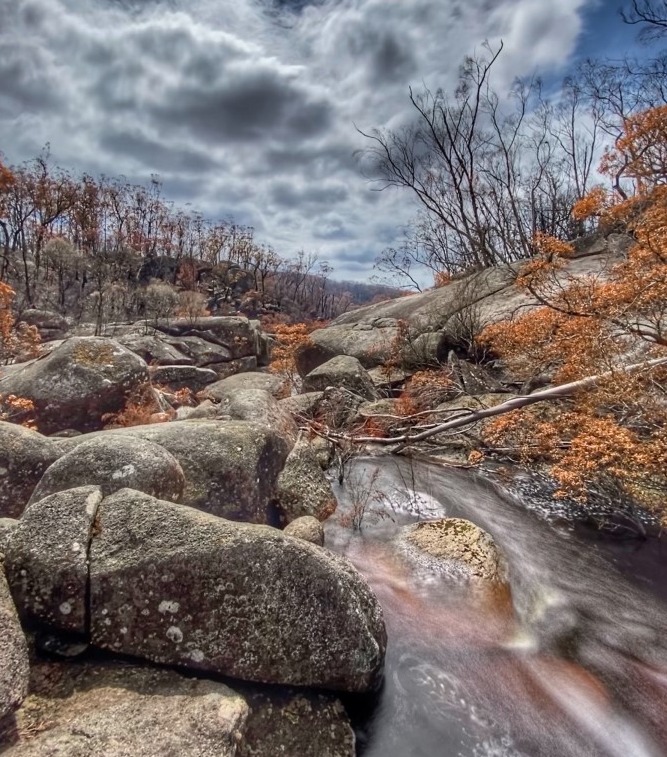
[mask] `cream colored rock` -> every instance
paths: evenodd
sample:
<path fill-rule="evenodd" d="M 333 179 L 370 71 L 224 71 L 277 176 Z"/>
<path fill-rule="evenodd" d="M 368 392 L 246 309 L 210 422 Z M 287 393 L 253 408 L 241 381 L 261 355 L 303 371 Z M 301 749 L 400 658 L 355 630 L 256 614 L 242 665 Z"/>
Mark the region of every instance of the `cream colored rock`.
<path fill-rule="evenodd" d="M 424 557 L 437 567 L 442 567 L 445 571 L 464 578 L 495 583 L 507 583 L 507 567 L 504 559 L 492 538 L 488 533 L 471 522 L 460 518 L 446 518 L 441 520 L 421 522 L 405 529 L 404 540 L 408 552 L 417 557 Z"/>

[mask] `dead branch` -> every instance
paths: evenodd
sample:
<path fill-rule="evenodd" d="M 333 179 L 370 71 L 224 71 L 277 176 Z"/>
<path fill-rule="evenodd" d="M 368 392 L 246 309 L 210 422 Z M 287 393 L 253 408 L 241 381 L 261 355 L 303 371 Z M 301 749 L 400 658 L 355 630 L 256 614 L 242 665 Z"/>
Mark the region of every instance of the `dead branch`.
<path fill-rule="evenodd" d="M 330 432 L 326 435 L 331 438 L 342 440 L 355 444 L 399 445 L 412 444 L 442 433 L 467 426 L 488 418 L 497 416 L 541 402 L 567 398 L 595 385 L 618 372 L 631 373 L 652 369 L 667 364 L 667 356 L 626 366 L 610 371 L 536 392 L 530 395 L 517 397 L 490 408 L 486 408 L 460 416 L 413 435 L 408 433 L 395 437 L 373 437 L 355 436 Z"/>

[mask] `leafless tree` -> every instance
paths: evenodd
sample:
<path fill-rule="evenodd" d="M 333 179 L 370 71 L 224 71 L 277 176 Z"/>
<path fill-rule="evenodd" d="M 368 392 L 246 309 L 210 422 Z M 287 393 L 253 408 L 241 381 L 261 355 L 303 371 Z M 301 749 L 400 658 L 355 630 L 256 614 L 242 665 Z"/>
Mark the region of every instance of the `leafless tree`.
<path fill-rule="evenodd" d="M 621 15 L 625 23 L 640 26 L 640 38 L 649 41 L 667 35 L 667 0 L 631 0 L 628 6 L 621 10 Z"/>

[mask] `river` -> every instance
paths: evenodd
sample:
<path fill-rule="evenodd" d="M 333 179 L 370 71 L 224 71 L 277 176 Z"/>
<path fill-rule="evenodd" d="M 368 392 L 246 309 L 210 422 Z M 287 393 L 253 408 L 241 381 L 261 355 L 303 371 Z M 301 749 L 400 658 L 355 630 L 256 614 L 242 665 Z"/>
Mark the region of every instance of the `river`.
<path fill-rule="evenodd" d="M 340 507 L 326 525 L 326 546 L 347 556 L 368 579 L 383 606 L 388 634 L 385 684 L 371 708 L 355 712 L 360 754 L 366 757 L 657 757 L 667 754 L 667 547 L 664 540 L 601 540 L 574 528 L 549 522 L 492 483 L 471 472 L 389 457 L 359 459 L 352 463 L 349 479 L 337 492 Z M 510 569 L 511 596 L 501 591 L 474 591 L 457 579 L 407 561 L 395 544 L 398 530 L 406 524 L 448 516 L 467 518 L 489 532 L 505 555 Z M 360 532 L 349 526 L 356 502 L 367 505 Z"/>

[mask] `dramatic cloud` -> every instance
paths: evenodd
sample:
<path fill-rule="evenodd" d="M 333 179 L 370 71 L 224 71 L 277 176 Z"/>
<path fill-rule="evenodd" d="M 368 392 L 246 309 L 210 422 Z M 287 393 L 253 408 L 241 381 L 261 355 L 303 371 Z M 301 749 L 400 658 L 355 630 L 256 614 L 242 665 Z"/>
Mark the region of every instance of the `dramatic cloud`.
<path fill-rule="evenodd" d="M 451 87 L 463 56 L 479 48 L 485 39 L 506 44 L 496 75 L 500 86 L 538 69 L 549 74 L 561 73 L 574 52 L 585 15 L 599 0 L 433 0 L 243 0 L 0 0 L 0 147 L 12 163 L 31 158 L 49 141 L 54 160 L 74 170 L 121 174 L 140 182 L 156 172 L 162 176 L 167 194 L 214 217 L 234 217 L 257 228 L 259 236 L 285 255 L 302 248 L 320 253 L 334 264 L 337 276 L 363 278 L 369 274 L 375 254 L 395 240 L 414 210 L 410 197 L 396 192 L 376 193 L 360 173 L 356 154 L 365 142 L 356 130 L 400 124 L 408 115 L 406 94 L 409 86 Z"/>

